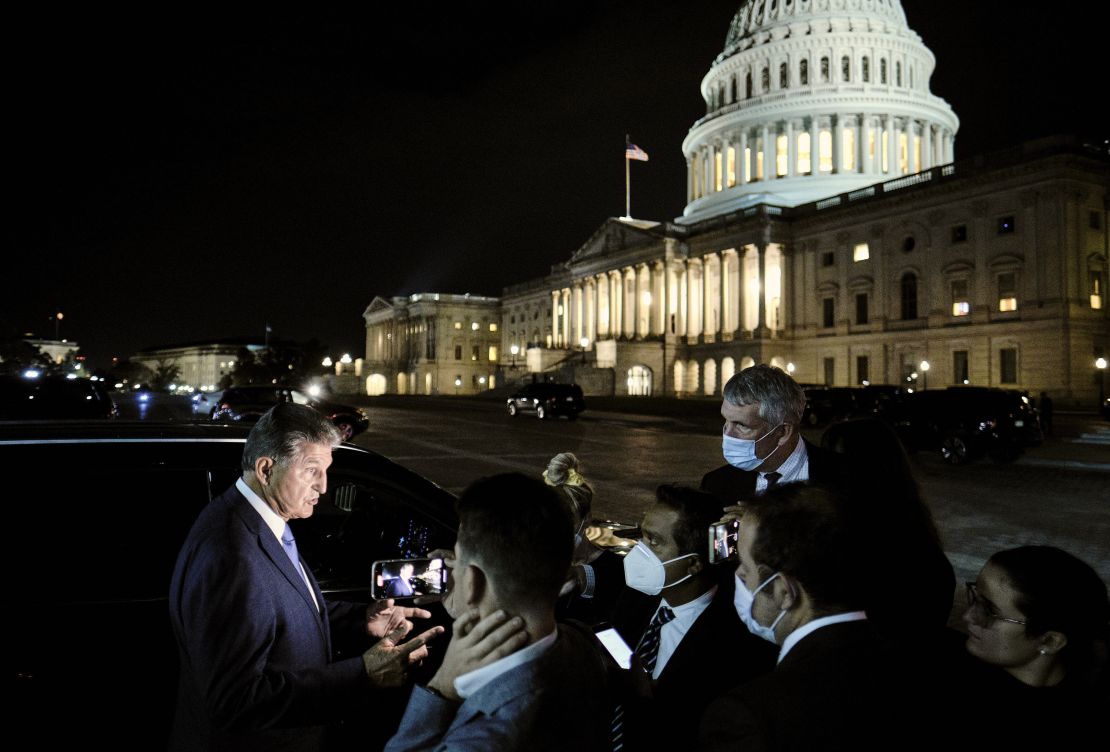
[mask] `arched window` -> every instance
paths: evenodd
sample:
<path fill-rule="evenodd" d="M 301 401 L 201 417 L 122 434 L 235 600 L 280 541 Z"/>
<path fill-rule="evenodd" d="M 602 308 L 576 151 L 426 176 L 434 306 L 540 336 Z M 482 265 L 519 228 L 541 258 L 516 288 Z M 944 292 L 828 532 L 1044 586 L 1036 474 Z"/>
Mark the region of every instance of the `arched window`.
<path fill-rule="evenodd" d="M 900 62 L 895 62 L 895 85 L 901 88 L 902 84 L 902 67 Z"/>
<path fill-rule="evenodd" d="M 830 65 L 828 57 L 822 57 L 820 63 L 820 79 L 822 83 L 828 83 L 830 74 Z"/>
<path fill-rule="evenodd" d="M 736 102 L 738 97 L 736 76 L 731 77 L 730 85 L 731 101 Z"/>
<path fill-rule="evenodd" d="M 629 396 L 651 396 L 652 392 L 652 370 L 646 366 L 640 365 L 636 365 L 628 370 L 627 377 L 627 387 Z"/>
<path fill-rule="evenodd" d="M 746 93 L 745 98 L 751 99 L 752 95 L 753 85 L 752 75 L 749 70 L 746 75 Z"/>
<path fill-rule="evenodd" d="M 888 81 L 887 66 L 887 59 L 881 59 L 880 64 L 880 83 L 885 85 Z"/>
<path fill-rule="evenodd" d="M 808 78 L 808 59 L 801 59 L 799 66 L 799 77 L 800 85 L 806 86 L 809 83 Z"/>
<path fill-rule="evenodd" d="M 725 88 L 723 82 L 718 89 L 718 107 L 722 107 L 726 103 L 725 96 Z"/>
<path fill-rule="evenodd" d="M 862 60 L 862 80 L 865 84 L 870 82 L 870 71 L 869 58 L 865 56 Z"/>
<path fill-rule="evenodd" d="M 841 62 L 841 80 L 846 82 L 850 81 L 850 60 L 849 56 L 843 56 Z"/>
<path fill-rule="evenodd" d="M 761 79 L 761 89 L 763 93 L 769 92 L 770 86 L 770 77 L 769 68 L 765 66 L 762 70 Z"/>
<path fill-rule="evenodd" d="M 779 85 L 780 89 L 786 89 L 789 85 L 789 72 L 787 63 L 780 63 L 779 78 Z"/>
<path fill-rule="evenodd" d="M 901 278 L 901 320 L 913 320 L 918 317 L 917 310 L 917 276 L 912 272 L 905 272 Z"/>

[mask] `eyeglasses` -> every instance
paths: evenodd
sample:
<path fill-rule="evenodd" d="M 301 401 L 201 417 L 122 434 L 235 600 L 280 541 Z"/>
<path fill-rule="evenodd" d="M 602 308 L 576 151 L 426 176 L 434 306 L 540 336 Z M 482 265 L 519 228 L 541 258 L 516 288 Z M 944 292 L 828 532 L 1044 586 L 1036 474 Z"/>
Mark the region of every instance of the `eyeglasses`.
<path fill-rule="evenodd" d="M 979 594 L 976 582 L 965 582 L 968 606 L 980 621 L 989 626 L 996 621 L 1001 621 L 1021 625 L 1027 625 L 1027 621 L 1000 616 L 994 609 L 992 605 Z"/>

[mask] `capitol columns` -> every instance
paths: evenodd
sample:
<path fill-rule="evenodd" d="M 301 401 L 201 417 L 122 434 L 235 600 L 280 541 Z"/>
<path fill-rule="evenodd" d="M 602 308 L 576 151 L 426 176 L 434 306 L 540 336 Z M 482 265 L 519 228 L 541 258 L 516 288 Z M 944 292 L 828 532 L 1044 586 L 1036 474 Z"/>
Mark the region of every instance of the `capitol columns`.
<path fill-rule="evenodd" d="M 740 131 L 739 144 L 737 156 L 737 185 L 743 185 L 747 183 L 748 161 L 748 134 L 746 128 Z"/>
<path fill-rule="evenodd" d="M 663 336 L 666 332 L 666 316 L 669 304 L 666 265 L 663 260 L 657 260 L 653 263 L 652 284 L 652 323 L 650 330 L 652 334 Z"/>

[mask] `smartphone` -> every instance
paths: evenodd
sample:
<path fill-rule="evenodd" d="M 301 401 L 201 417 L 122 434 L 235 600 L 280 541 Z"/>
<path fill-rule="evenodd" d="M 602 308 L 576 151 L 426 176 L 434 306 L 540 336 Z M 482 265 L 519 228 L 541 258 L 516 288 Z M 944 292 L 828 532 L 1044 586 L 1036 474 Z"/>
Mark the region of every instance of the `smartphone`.
<path fill-rule="evenodd" d="M 737 540 L 739 521 L 734 519 L 715 523 L 709 527 L 708 536 L 708 561 L 712 563 L 717 561 L 737 559 Z"/>
<path fill-rule="evenodd" d="M 372 568 L 372 597 L 379 600 L 390 598 L 397 599 L 442 595 L 446 592 L 449 569 L 445 567 L 443 558 L 417 558 L 374 561 Z"/>
<path fill-rule="evenodd" d="M 603 623 L 595 627 L 595 633 L 598 639 L 620 667 L 626 669 L 630 668 L 633 651 L 624 641 L 616 629 L 607 624 Z"/>

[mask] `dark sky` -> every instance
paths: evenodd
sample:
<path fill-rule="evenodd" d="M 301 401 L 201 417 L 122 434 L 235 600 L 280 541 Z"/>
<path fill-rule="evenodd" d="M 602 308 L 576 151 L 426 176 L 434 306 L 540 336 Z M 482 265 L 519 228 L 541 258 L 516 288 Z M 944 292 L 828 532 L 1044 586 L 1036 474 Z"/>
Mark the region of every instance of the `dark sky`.
<path fill-rule="evenodd" d="M 545 274 L 552 264 L 566 260 L 608 216 L 624 213 L 624 133 L 651 155 L 649 163 L 633 163 L 632 214 L 646 219 L 672 219 L 684 209 L 686 177 L 680 141 L 705 108 L 697 87 L 722 47 L 738 2 L 564 1 L 473 4 L 477 10 L 436 3 L 407 3 L 391 10 L 248 14 L 183 6 L 176 17 L 163 8 L 144 14 L 111 9 L 31 11 L 8 19 L 2 36 L 6 196 L 0 337 L 29 332 L 53 336 L 52 312 L 63 310 L 62 336 L 77 340 L 95 364 L 148 346 L 261 332 L 269 321 L 277 338 L 322 340 L 338 353 L 362 354 L 362 312 L 374 296 L 430 291 L 499 295 L 503 286 Z M 1107 16 L 1013 12 L 1018 3 L 902 0 L 910 23 L 938 59 L 931 86 L 959 115 L 958 158 L 1052 132 L 1106 133 L 1105 33 Z"/>

